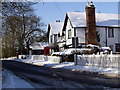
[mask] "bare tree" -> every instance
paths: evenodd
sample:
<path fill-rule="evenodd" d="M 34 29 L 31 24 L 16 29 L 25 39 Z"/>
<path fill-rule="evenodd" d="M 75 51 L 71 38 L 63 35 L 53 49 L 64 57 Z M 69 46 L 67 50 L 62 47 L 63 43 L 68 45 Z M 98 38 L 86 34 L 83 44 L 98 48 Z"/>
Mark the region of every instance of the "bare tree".
<path fill-rule="evenodd" d="M 34 29 L 39 28 L 42 32 L 46 32 L 41 28 L 44 26 L 44 23 L 41 22 L 41 19 L 34 14 L 34 8 L 33 10 L 32 6 L 37 3 L 27 2 L 2 2 L 2 13 L 4 17 L 2 19 L 2 29 L 4 33 L 3 34 L 3 53 L 4 57 L 13 56 L 16 54 L 16 50 L 19 50 L 20 53 L 23 53 L 24 51 L 24 41 L 26 37 L 25 37 L 28 33 Z M 40 38 L 42 38 L 41 36 Z"/>

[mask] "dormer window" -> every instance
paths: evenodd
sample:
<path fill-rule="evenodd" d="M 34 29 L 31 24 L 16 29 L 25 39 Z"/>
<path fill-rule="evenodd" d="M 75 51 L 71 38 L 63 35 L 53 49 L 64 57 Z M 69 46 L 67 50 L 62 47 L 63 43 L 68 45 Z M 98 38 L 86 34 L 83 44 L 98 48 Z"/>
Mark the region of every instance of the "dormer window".
<path fill-rule="evenodd" d="M 91 0 L 90 5 L 93 5 L 93 2 Z"/>

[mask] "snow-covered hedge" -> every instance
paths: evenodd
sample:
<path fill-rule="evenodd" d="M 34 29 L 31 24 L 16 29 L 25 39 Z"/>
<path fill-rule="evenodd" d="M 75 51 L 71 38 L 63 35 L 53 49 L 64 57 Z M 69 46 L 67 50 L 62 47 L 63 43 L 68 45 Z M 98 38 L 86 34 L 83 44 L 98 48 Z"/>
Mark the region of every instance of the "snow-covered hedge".
<path fill-rule="evenodd" d="M 120 60 L 120 55 L 78 55 L 77 58 L 77 63 L 78 65 L 87 66 L 85 65 L 92 66 L 105 67 L 115 68 L 119 68 Z"/>

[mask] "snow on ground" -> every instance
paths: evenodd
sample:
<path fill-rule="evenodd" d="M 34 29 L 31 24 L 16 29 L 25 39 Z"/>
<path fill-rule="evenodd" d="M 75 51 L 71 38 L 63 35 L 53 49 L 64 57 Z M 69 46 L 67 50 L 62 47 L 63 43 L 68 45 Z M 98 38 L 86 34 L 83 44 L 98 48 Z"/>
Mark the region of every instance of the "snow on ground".
<path fill-rule="evenodd" d="M 19 61 L 32 64 L 37 65 L 49 67 L 53 68 L 57 68 L 68 69 L 74 71 L 84 71 L 95 72 L 99 74 L 103 74 L 111 76 L 117 76 L 118 74 L 118 68 L 107 68 L 101 67 L 89 66 L 85 66 L 75 65 L 74 62 L 71 62 L 57 63 L 49 61 L 38 60 L 24 59 L 20 59 L 15 61 Z"/>
<path fill-rule="evenodd" d="M 2 77 L 3 75 L 2 80 L 2 88 L 33 88 L 28 82 L 18 77 L 11 72 L 7 70 L 4 69 L 2 72 Z"/>
<path fill-rule="evenodd" d="M 12 60 L 17 58 L 15 57 L 11 57 L 7 58 L 0 58 L 0 60 Z"/>
<path fill-rule="evenodd" d="M 2 90 L 2 71 L 0 69 L 0 90 Z"/>

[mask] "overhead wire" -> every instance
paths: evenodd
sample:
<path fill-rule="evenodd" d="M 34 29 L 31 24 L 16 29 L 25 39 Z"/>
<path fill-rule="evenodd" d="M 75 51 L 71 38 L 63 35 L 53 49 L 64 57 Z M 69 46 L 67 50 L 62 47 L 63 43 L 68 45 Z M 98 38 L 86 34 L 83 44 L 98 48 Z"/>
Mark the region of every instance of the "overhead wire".
<path fill-rule="evenodd" d="M 61 15 L 64 16 L 64 15 L 58 4 L 54 1 L 56 0 L 53 0 L 54 3 Z"/>
<path fill-rule="evenodd" d="M 54 1 L 56 0 L 53 0 L 54 3 L 61 15 L 64 16 L 64 15 L 58 4 Z M 44 0 L 41 0 L 41 1 L 43 4 L 44 6 Z"/>
<path fill-rule="evenodd" d="M 41 1 L 43 4 L 44 6 L 44 0 L 41 0 Z"/>

